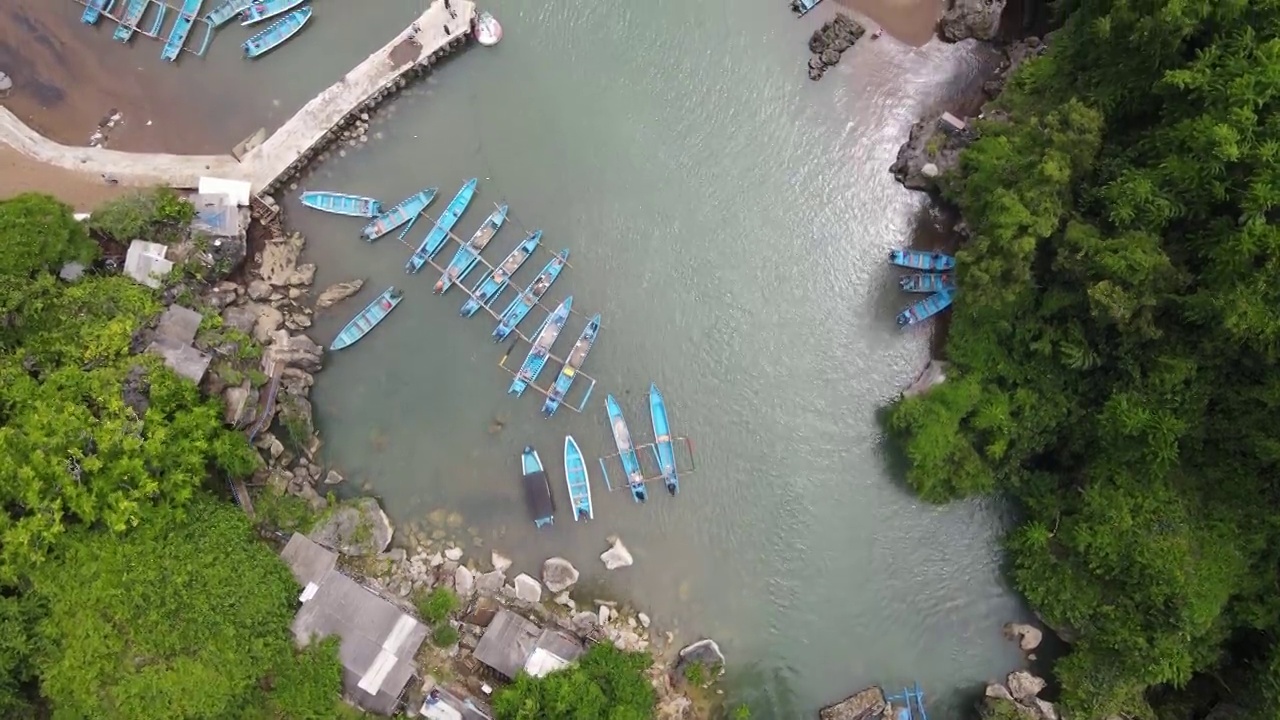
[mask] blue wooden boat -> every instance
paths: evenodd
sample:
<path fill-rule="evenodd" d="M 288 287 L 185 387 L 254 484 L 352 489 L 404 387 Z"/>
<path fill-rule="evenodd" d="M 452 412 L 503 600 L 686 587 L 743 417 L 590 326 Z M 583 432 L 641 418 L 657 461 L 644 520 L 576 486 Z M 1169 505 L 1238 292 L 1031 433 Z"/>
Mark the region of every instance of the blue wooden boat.
<path fill-rule="evenodd" d="M 581 520 L 584 516 L 588 519 L 593 519 L 593 512 L 588 473 L 584 458 L 578 445 L 572 436 L 566 436 L 564 455 L 566 476 L 570 499 L 575 521 Z"/>
<path fill-rule="evenodd" d="M 892 720 L 928 720 L 925 708 L 925 701 L 924 694 L 918 682 L 916 682 L 913 688 L 904 688 L 900 693 L 892 694 L 886 694 L 885 699 L 893 708 Z"/>
<path fill-rule="evenodd" d="M 516 373 L 510 386 L 508 392 L 520 397 L 531 383 L 535 382 L 545 365 L 551 349 L 570 316 L 573 297 L 569 296 L 553 312 L 549 314 L 533 338 L 530 350 Z"/>
<path fill-rule="evenodd" d="M 535 278 L 520 296 L 512 300 L 501 316 L 501 320 L 492 335 L 495 342 L 500 342 L 509 336 L 548 290 L 557 278 L 567 261 L 569 250 L 566 248 L 550 261 L 539 276 Z"/>
<path fill-rule="evenodd" d="M 508 206 L 504 204 L 497 208 L 481 225 L 466 244 L 458 249 L 435 286 L 434 292 L 443 294 L 456 282 L 461 283 L 478 262 L 480 255 L 504 223 L 508 212 Z"/>
<path fill-rule="evenodd" d="M 540 528 L 554 523 L 554 502 L 548 477 L 539 456 L 532 447 L 526 446 L 521 455 L 522 484 L 524 489 L 526 502 L 534 519 L 535 527 Z"/>
<path fill-rule="evenodd" d="M 792 0 L 792 9 L 796 12 L 798 16 L 803 16 L 819 4 L 822 0 Z"/>
<path fill-rule="evenodd" d="M 372 198 L 348 194 L 324 191 L 303 191 L 300 197 L 302 204 L 310 208 L 336 214 L 354 217 L 371 218 L 379 216 L 382 212 L 380 202 Z"/>
<path fill-rule="evenodd" d="M 261 0 L 249 4 L 241 14 L 242 26 L 247 26 L 271 18 L 289 11 L 302 4 L 306 0 Z"/>
<path fill-rule="evenodd" d="M 433 258 L 442 248 L 452 228 L 471 202 L 478 182 L 475 177 L 465 183 L 441 215 L 435 225 L 406 264 L 406 272 L 412 274 L 417 273 L 427 261 Z"/>
<path fill-rule="evenodd" d="M 460 316 L 471 317 L 482 305 L 486 305 L 507 287 L 510 278 L 526 261 L 540 242 L 542 231 L 538 230 L 532 233 L 506 257 L 502 263 L 471 289 L 471 296 L 460 309 Z"/>
<path fill-rule="evenodd" d="M 81 21 L 86 24 L 96 24 L 102 13 L 109 12 L 115 0 L 88 0 L 85 5 L 85 8 L 82 14 Z"/>
<path fill-rule="evenodd" d="M 145 13 L 149 0 L 128 0 L 123 13 L 120 18 L 118 25 L 113 35 L 113 39 L 128 43 Z"/>
<path fill-rule="evenodd" d="M 196 20 L 203 0 L 184 0 L 179 15 L 172 28 L 162 51 L 162 59 L 171 62 L 176 61 L 191 30 Z"/>
<path fill-rule="evenodd" d="M 567 395 L 572 386 L 577 374 L 591 349 L 599 333 L 601 322 L 601 314 L 596 314 L 590 320 L 570 352 L 562 369 L 544 401 L 542 411 L 545 417 L 552 417 Z"/>
<path fill-rule="evenodd" d="M 434 199 L 438 189 L 433 187 L 424 189 L 406 198 L 386 212 L 376 218 L 361 230 L 361 239 L 371 242 L 387 234 L 396 228 L 416 218 Z"/>
<path fill-rule="evenodd" d="M 253 0 L 224 0 L 205 16 L 204 20 L 211 26 L 215 28 L 219 27 L 223 25 L 233 18 L 239 15 L 252 4 Z"/>
<path fill-rule="evenodd" d="M 913 303 L 903 310 L 897 317 L 899 327 L 906 327 L 920 323 L 944 310 L 952 304 L 955 290 L 943 290 Z"/>
<path fill-rule="evenodd" d="M 945 290 L 955 290 L 954 276 L 949 273 L 913 273 L 900 276 L 899 280 L 900 288 L 906 292 L 921 293 L 933 293 Z"/>
<path fill-rule="evenodd" d="M 329 350 L 339 350 L 354 344 L 369 332 L 399 304 L 402 298 L 402 291 L 392 286 L 385 291 L 347 324 L 340 332 L 330 346 Z"/>
<path fill-rule="evenodd" d="M 938 252 L 925 252 L 907 249 L 891 249 L 890 254 L 890 263 L 902 267 L 928 272 L 939 272 L 953 269 L 955 265 L 954 257 Z"/>
<path fill-rule="evenodd" d="M 606 401 L 608 419 L 620 461 L 627 478 L 628 486 L 636 502 L 644 503 L 647 499 L 647 491 L 641 465 L 625 419 L 620 406 L 612 395 L 608 395 Z"/>
<path fill-rule="evenodd" d="M 654 450 L 664 482 L 669 493 L 674 496 L 678 493 L 679 487 L 678 476 L 673 442 L 670 432 L 668 417 L 663 397 L 655 384 L 651 384 L 649 395 L 651 417 L 655 439 Z"/>
<path fill-rule="evenodd" d="M 242 45 L 246 58 L 258 58 L 287 41 L 302 29 L 312 16 L 312 9 L 308 6 L 304 6 L 282 17 L 251 38 Z"/>

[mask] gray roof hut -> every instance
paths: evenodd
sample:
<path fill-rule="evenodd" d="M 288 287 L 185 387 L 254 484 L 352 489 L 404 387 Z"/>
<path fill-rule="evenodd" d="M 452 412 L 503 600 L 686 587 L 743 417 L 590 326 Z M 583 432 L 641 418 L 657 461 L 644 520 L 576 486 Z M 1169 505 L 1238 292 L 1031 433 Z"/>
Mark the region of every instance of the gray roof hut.
<path fill-rule="evenodd" d="M 296 640 L 304 646 L 314 639 L 336 634 L 341 640 L 339 656 L 342 666 L 345 694 L 360 707 L 368 711 L 386 715 L 396 712 L 406 685 L 418 671 L 412 659 L 429 633 L 427 627 L 395 606 L 336 570 L 337 555 L 302 535 L 294 533 L 281 555 L 303 588 L 302 605 L 291 626 Z"/>
<path fill-rule="evenodd" d="M 584 648 L 578 639 L 569 634 L 554 628 L 540 628 L 532 622 L 504 608 L 499 610 L 485 632 L 473 653 L 475 658 L 505 678 L 514 679 L 522 670 L 536 677 L 541 677 L 553 671 L 564 667 L 583 654 Z"/>

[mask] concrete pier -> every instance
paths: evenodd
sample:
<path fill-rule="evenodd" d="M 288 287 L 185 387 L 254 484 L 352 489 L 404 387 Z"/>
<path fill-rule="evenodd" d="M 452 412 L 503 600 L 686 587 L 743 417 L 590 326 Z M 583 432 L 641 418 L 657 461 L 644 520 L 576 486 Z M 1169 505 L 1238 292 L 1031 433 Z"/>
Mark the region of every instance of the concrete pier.
<path fill-rule="evenodd" d="M 337 138 L 340 129 L 400 90 L 411 80 L 430 71 L 439 60 L 461 48 L 468 42 L 476 5 L 469 0 L 451 0 L 456 19 L 444 6 L 443 0 L 436 0 L 406 29 L 301 108 L 272 135 L 237 161 L 231 154 L 206 156 L 119 152 L 102 148 L 64 146 L 40 135 L 5 108 L 0 107 L 0 140 L 33 160 L 96 177 L 109 176 L 123 186 L 163 185 L 194 190 L 201 175 L 248 181 L 256 194 L 270 194 L 308 165 L 316 155 Z M 306 42 L 305 33 L 292 42 Z"/>

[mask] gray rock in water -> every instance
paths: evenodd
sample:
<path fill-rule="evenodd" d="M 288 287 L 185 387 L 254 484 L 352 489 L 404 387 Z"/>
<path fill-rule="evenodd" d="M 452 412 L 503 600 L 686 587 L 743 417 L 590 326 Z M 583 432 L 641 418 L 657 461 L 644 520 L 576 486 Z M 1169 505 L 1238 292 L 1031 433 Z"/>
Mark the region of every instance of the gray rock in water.
<path fill-rule="evenodd" d="M 551 593 L 560 593 L 575 585 L 579 578 L 579 572 L 568 560 L 561 557 L 554 557 L 545 561 L 542 570 L 542 581 Z"/>
<path fill-rule="evenodd" d="M 527 574 L 521 573 L 514 578 L 513 582 L 515 589 L 515 594 L 518 599 L 523 601 L 535 603 L 541 601 L 542 587 L 538 581 Z"/>
<path fill-rule="evenodd" d="M 1009 673 L 1006 679 L 1006 686 L 1014 699 L 1024 702 L 1034 697 L 1047 686 L 1046 681 L 1024 670 Z"/>
<path fill-rule="evenodd" d="M 343 482 L 345 478 L 341 474 L 331 469 L 326 475 L 323 481 L 325 485 L 335 485 Z"/>
<path fill-rule="evenodd" d="M 930 162 L 924 164 L 921 168 L 921 173 L 924 177 L 931 178 L 937 178 L 941 172 L 935 163 Z"/>
<path fill-rule="evenodd" d="M 336 283 L 327 287 L 322 291 L 317 299 L 315 306 L 317 310 L 326 309 L 356 294 L 364 285 L 364 279 L 356 279 L 349 281 Z"/>
<path fill-rule="evenodd" d="M 455 571 L 454 576 L 454 586 L 456 594 L 464 600 L 469 598 L 474 591 L 475 581 L 473 573 L 465 566 L 458 566 Z"/>
<path fill-rule="evenodd" d="M 322 524 L 308 535 L 314 541 L 348 555 L 372 555 L 385 551 L 391 541 L 394 530 L 390 520 L 374 498 L 361 498 L 353 504 L 341 507 L 328 516 Z"/>
<path fill-rule="evenodd" d="M 939 24 L 939 31 L 942 38 L 950 42 L 956 42 L 971 38 L 979 40 L 991 40 L 996 36 L 1000 19 L 1007 0 L 950 0 Z"/>
<path fill-rule="evenodd" d="M 676 676 L 681 677 L 685 676 L 685 671 L 687 667 L 697 662 L 703 669 L 703 677 L 711 680 L 723 673 L 726 660 L 717 643 L 713 640 L 708 638 L 693 643 L 680 650 L 676 668 Z"/>
<path fill-rule="evenodd" d="M 494 570 L 505 573 L 512 565 L 512 560 L 495 551 L 491 551 L 491 560 Z"/>
<path fill-rule="evenodd" d="M 482 595 L 487 595 L 491 596 L 500 592 L 505 583 L 505 573 L 495 570 L 478 576 L 475 583 L 476 591 Z"/>
<path fill-rule="evenodd" d="M 958 167 L 961 152 L 973 141 L 973 135 L 969 133 L 947 132 L 940 129 L 940 118 L 929 118 L 912 125 L 907 142 L 902 145 L 890 170 L 903 185 L 910 189 L 933 191 L 938 189 L 937 179 Z"/>
<path fill-rule="evenodd" d="M 1043 634 L 1041 630 L 1031 625 L 1019 623 L 1009 623 L 1004 626 L 1003 631 L 1007 638 L 1018 640 L 1021 651 L 1030 652 L 1038 648 L 1043 638 Z"/>
<path fill-rule="evenodd" d="M 634 561 L 632 556 L 628 550 L 619 538 L 615 537 L 611 539 L 612 545 L 610 549 L 601 554 L 600 558 L 608 570 L 631 566 Z"/>
<path fill-rule="evenodd" d="M 456 562 L 462 558 L 463 554 L 463 550 L 458 547 L 454 546 L 447 548 L 444 552 L 444 557 L 448 560 Z"/>

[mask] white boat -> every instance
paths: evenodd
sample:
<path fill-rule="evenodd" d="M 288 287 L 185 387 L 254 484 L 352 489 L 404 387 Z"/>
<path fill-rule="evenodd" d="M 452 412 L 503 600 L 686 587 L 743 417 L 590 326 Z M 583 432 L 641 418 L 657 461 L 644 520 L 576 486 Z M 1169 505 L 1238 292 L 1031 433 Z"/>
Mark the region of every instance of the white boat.
<path fill-rule="evenodd" d="M 502 38 L 503 33 L 501 25 L 492 14 L 487 11 L 482 11 L 477 18 L 474 35 L 481 46 L 492 46 L 497 44 Z"/>

